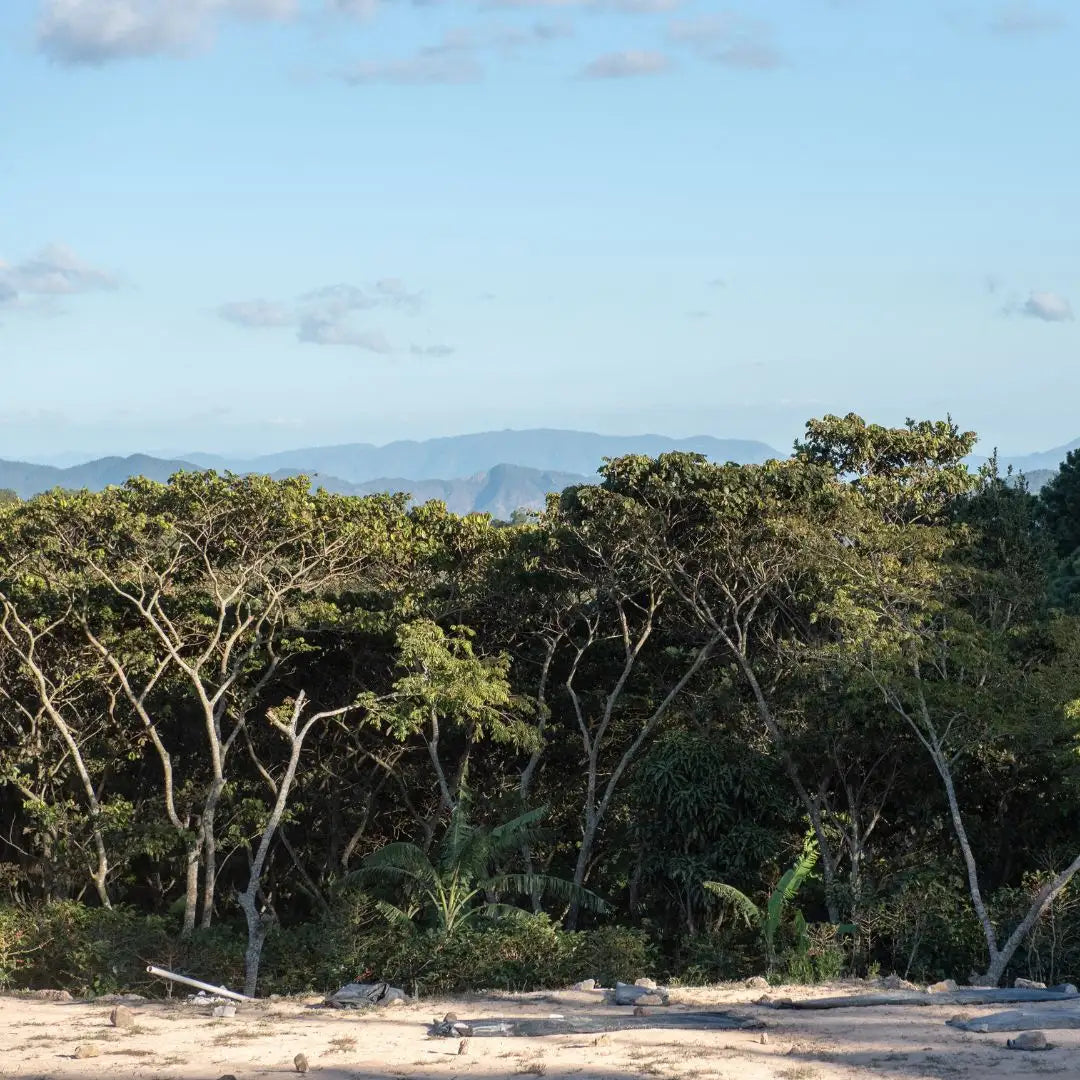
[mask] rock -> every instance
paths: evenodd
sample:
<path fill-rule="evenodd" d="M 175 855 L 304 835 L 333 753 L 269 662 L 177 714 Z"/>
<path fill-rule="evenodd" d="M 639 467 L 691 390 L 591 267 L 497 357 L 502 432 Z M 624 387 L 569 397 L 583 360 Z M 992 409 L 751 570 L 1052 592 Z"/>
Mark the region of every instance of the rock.
<path fill-rule="evenodd" d="M 76 1059 L 84 1059 L 97 1057 L 101 1054 L 98 1048 L 94 1043 L 88 1043 L 79 1046 L 75 1051 L 74 1055 Z"/>
<path fill-rule="evenodd" d="M 616 983 L 613 1000 L 615 1005 L 628 1005 L 632 1006 L 641 1003 L 644 997 L 656 998 L 658 1004 L 667 1005 L 669 1000 L 667 991 L 660 988 L 650 988 L 622 983 Z"/>
<path fill-rule="evenodd" d="M 237 1080 L 236 1076 L 233 1074 L 224 1074 L 217 1080 Z"/>
<path fill-rule="evenodd" d="M 308 1071 L 308 1060 L 303 1053 L 298 1053 L 294 1058 L 294 1066 L 297 1072 L 303 1074 Z"/>
<path fill-rule="evenodd" d="M 647 1015 L 646 1010 L 640 1005 L 635 1005 L 633 1009 L 633 1015 L 636 1017 L 643 1017 Z"/>
<path fill-rule="evenodd" d="M 1020 1033 L 1015 1038 L 1007 1040 L 1006 1044 L 1007 1048 L 1016 1050 L 1033 1051 L 1047 1050 L 1050 1048 L 1044 1032 L 1037 1030 Z"/>
<path fill-rule="evenodd" d="M 1058 984 L 1050 988 L 1051 991 L 1070 995 L 1078 995 L 1078 990 L 1076 986 L 1070 983 L 1065 983 L 1063 984 Z"/>
<path fill-rule="evenodd" d="M 1023 978 L 1015 978 L 1013 986 L 1017 989 L 1024 989 L 1045 990 L 1047 985 L 1043 982 L 1025 979 Z"/>
<path fill-rule="evenodd" d="M 653 990 L 657 989 L 657 985 L 655 981 L 649 978 L 640 978 L 635 981 L 634 985 L 637 987 L 644 988 L 648 990 Z"/>
<path fill-rule="evenodd" d="M 762 996 L 755 1000 L 754 1004 L 761 1005 L 769 1005 L 772 1001 L 771 997 L 767 994 L 763 994 Z"/>
<path fill-rule="evenodd" d="M 236 1016 L 236 1006 L 229 1004 L 215 1006 L 212 1010 L 211 1015 L 216 1018 L 230 1018 Z"/>
<path fill-rule="evenodd" d="M 768 1045 L 768 1037 L 767 1033 L 763 1032 L 761 1033 L 759 1041 L 761 1045 Z"/>
<path fill-rule="evenodd" d="M 883 988 L 893 990 L 906 990 L 915 991 L 919 989 L 915 984 L 903 978 L 896 974 L 891 974 L 883 979 L 881 984 Z"/>
<path fill-rule="evenodd" d="M 136 1024 L 135 1015 L 131 1009 L 122 1005 L 118 1005 L 111 1010 L 110 1015 L 110 1022 L 113 1027 L 119 1028 L 130 1031 L 134 1028 Z"/>
<path fill-rule="evenodd" d="M 666 1004 L 665 1000 L 659 993 L 648 993 L 638 997 L 636 1004 L 639 1006 L 658 1006 Z"/>
<path fill-rule="evenodd" d="M 395 988 L 384 982 L 378 983 L 349 983 L 325 999 L 325 1004 L 330 1007 L 343 1008 L 365 1008 L 375 1006 L 385 1006 L 396 1000 L 402 1003 L 408 1001 L 407 996 L 403 990 Z"/>
<path fill-rule="evenodd" d="M 926 987 L 929 994 L 935 994 L 952 993 L 958 991 L 958 985 L 953 979 L 946 979 Z"/>
<path fill-rule="evenodd" d="M 467 1037 L 460 1040 L 458 1046 L 458 1050 L 457 1052 L 459 1056 L 463 1054 L 467 1051 L 469 1045 L 469 1041 Z"/>
<path fill-rule="evenodd" d="M 763 977 L 757 975 L 746 980 L 745 984 L 748 989 L 760 989 L 765 990 L 769 989 L 769 982 Z"/>
<path fill-rule="evenodd" d="M 571 989 L 575 991 L 591 991 L 596 989 L 596 980 L 592 979 L 588 979 L 574 984 Z"/>

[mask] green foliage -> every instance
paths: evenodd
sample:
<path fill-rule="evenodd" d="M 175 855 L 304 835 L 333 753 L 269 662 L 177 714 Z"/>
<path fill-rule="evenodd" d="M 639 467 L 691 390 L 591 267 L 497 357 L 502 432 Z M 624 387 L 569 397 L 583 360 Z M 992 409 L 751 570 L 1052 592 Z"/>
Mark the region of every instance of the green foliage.
<path fill-rule="evenodd" d="M 433 926 L 439 932 L 449 937 L 477 919 L 519 918 L 520 911 L 499 901 L 502 896 L 546 896 L 565 901 L 576 900 L 585 910 L 606 911 L 607 905 L 588 890 L 560 878 L 534 873 L 520 874 L 508 873 L 498 867 L 535 838 L 546 808 L 532 810 L 492 828 L 480 828 L 468 822 L 469 798 L 462 796 L 456 805 L 434 861 L 418 845 L 400 842 L 388 845 L 369 855 L 357 877 L 362 882 L 387 885 L 404 897 L 403 907 L 380 899 L 377 910 L 396 928 L 410 928 L 416 918 Z"/>
<path fill-rule="evenodd" d="M 732 907 L 748 926 L 755 926 L 760 930 L 770 970 L 776 967 L 778 960 L 778 939 L 785 914 L 803 885 L 810 878 L 819 857 L 816 839 L 811 833 L 805 840 L 802 852 L 796 861 L 782 876 L 767 898 L 764 908 L 758 906 L 742 892 L 728 884 L 710 881 L 703 882 L 704 887 Z M 804 955 L 808 952 L 807 922 L 801 911 L 795 909 L 791 927 L 798 952 Z"/>

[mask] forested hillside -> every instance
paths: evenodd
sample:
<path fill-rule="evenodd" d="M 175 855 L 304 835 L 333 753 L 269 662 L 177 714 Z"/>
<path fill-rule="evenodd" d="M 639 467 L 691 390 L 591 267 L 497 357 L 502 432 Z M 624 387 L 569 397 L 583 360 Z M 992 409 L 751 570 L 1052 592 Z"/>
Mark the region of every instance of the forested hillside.
<path fill-rule="evenodd" d="M 185 473 L 165 484 L 142 478 L 110 490 L 0 500 L 0 984 L 99 990 L 147 985 L 146 963 L 162 963 L 258 993 L 326 988 L 369 974 L 423 990 L 534 986 L 651 974 L 696 981 L 769 973 L 808 980 L 876 970 L 995 983 L 1017 973 L 1053 982 L 1080 975 L 1080 903 L 1072 875 L 1080 866 L 1080 457 L 1075 451 L 1041 493 L 963 464 L 976 439 L 947 422 L 883 429 L 852 415 L 814 420 L 789 460 L 719 465 L 693 453 L 619 457 L 603 467 L 600 484 L 567 488 L 536 519 L 510 525 L 396 497 L 312 493 L 306 479 Z"/>

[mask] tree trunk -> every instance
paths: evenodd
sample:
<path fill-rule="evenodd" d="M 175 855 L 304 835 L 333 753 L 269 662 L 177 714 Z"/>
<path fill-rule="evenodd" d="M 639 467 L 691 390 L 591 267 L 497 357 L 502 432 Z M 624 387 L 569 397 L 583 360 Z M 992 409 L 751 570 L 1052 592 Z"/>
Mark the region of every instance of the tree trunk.
<path fill-rule="evenodd" d="M 200 839 L 189 840 L 186 856 L 186 872 L 185 905 L 181 935 L 185 938 L 191 936 L 194 930 L 196 921 L 198 901 L 199 867 L 201 846 Z"/>

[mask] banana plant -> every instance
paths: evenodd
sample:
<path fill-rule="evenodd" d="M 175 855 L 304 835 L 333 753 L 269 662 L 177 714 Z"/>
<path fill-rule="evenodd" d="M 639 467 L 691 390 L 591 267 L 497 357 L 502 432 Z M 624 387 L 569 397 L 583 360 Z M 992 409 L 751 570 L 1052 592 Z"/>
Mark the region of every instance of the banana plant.
<path fill-rule="evenodd" d="M 776 940 L 787 906 L 791 904 L 803 884 L 811 875 L 817 862 L 819 854 L 815 838 L 812 833 L 805 839 L 802 852 L 794 864 L 783 875 L 769 897 L 763 909 L 754 903 L 748 896 L 729 884 L 709 881 L 703 882 L 703 887 L 727 902 L 746 922 L 748 926 L 758 926 L 764 942 L 770 971 L 775 968 L 777 960 Z M 796 910 L 794 919 L 796 935 L 801 943 L 808 941 L 807 923 L 801 911 Z"/>
<path fill-rule="evenodd" d="M 391 924 L 410 925 L 422 919 L 448 935 L 480 918 L 521 915 L 522 909 L 500 901 L 500 897 L 549 895 L 567 904 L 575 899 L 581 908 L 601 913 L 608 907 L 597 895 L 565 879 L 539 874 L 510 874 L 495 869 L 499 862 L 519 853 L 523 844 L 533 840 L 547 808 L 531 810 L 491 829 L 473 826 L 468 819 L 468 792 L 456 805 L 434 858 L 430 858 L 419 846 L 409 843 L 391 843 L 370 855 L 356 875 L 363 882 L 385 886 L 397 892 L 401 902 L 377 901 L 378 910 Z"/>

